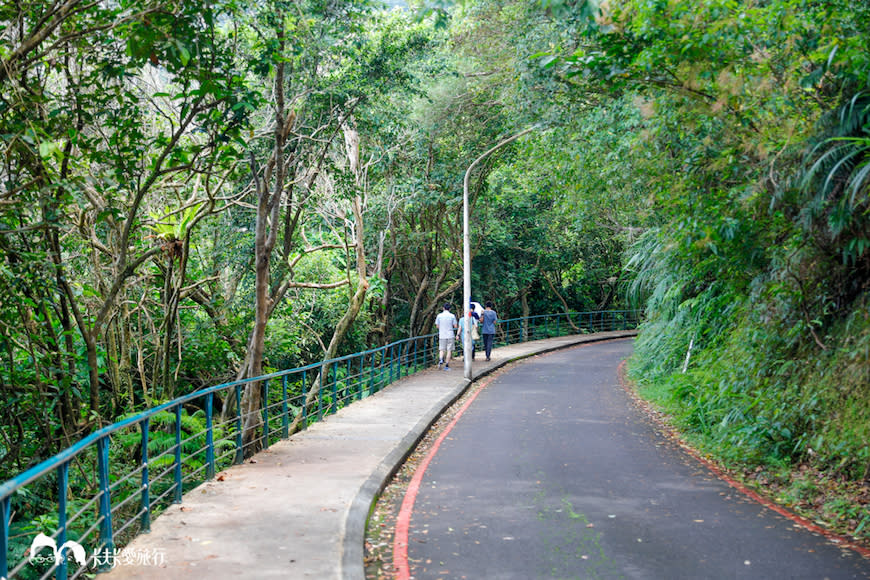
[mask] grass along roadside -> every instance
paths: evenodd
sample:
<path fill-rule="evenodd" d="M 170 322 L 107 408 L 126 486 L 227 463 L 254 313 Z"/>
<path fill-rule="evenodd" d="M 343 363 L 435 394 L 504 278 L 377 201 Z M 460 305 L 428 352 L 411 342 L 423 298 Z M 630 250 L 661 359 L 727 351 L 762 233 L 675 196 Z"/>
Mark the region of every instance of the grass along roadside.
<path fill-rule="evenodd" d="M 738 484 L 756 493 L 762 498 L 792 514 L 809 525 L 816 526 L 834 541 L 850 545 L 866 557 L 870 557 L 870 481 L 855 482 L 835 473 L 823 471 L 806 462 L 797 464 L 775 463 L 743 463 L 717 452 L 717 443 L 700 434 L 681 429 L 675 416 L 680 412 L 666 388 L 660 385 L 638 385 L 628 378 L 623 364 L 620 370 L 620 379 L 625 390 L 645 413 L 660 427 L 664 435 L 677 441 L 693 455 Z"/>

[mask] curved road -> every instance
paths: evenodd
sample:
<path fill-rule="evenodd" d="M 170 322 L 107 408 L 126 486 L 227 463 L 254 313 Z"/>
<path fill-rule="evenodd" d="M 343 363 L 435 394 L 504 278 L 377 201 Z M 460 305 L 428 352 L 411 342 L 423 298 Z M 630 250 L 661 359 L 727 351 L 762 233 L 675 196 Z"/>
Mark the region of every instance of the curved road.
<path fill-rule="evenodd" d="M 673 442 L 661 436 L 618 384 L 617 367 L 631 352 L 631 341 L 615 341 L 566 350 L 529 360 L 499 376 L 483 389 L 441 444 L 423 476 L 413 508 L 408 539 L 409 572 L 415 579 L 448 578 L 476 580 L 554 578 L 709 579 L 823 579 L 870 578 L 870 562 L 855 552 L 838 547 L 747 498 L 716 477 Z"/>

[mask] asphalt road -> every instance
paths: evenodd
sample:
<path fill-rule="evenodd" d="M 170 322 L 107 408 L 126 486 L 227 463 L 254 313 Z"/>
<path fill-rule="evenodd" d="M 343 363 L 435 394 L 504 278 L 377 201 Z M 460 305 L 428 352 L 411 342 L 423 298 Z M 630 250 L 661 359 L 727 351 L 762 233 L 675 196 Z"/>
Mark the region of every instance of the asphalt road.
<path fill-rule="evenodd" d="M 426 470 L 411 516 L 408 555 L 413 579 L 450 578 L 477 580 L 555 578 L 711 579 L 827 579 L 870 578 L 870 562 L 854 552 L 840 548 L 740 494 L 659 433 L 649 419 L 635 407 L 618 382 L 617 365 L 631 353 L 631 341 L 624 340 L 586 346 L 537 357 L 514 367 L 488 385 L 457 422 Z"/>

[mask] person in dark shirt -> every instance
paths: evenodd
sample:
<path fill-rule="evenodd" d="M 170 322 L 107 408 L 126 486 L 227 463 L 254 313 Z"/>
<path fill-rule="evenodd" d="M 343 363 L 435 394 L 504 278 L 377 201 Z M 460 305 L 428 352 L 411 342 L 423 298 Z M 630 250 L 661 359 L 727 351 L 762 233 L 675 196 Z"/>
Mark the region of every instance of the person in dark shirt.
<path fill-rule="evenodd" d="M 490 361 L 498 317 L 496 311 L 493 310 L 493 304 L 490 300 L 485 303 L 485 308 L 481 318 L 481 334 L 483 339 L 483 343 L 486 361 Z"/>

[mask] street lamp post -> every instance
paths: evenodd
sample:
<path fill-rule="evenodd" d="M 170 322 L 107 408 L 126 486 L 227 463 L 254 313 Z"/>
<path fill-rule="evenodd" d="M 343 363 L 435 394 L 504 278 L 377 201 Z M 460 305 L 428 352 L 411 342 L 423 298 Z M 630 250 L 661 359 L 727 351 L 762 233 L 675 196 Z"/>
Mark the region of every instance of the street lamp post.
<path fill-rule="evenodd" d="M 471 171 L 484 159 L 493 152 L 535 129 L 539 126 L 535 125 L 505 139 L 485 152 L 470 165 L 465 173 L 463 187 L 463 295 L 462 314 L 465 318 L 463 333 L 464 378 L 472 380 L 472 371 L 471 356 L 472 352 L 470 304 L 471 300 L 471 264 L 469 218 L 469 185 Z"/>

